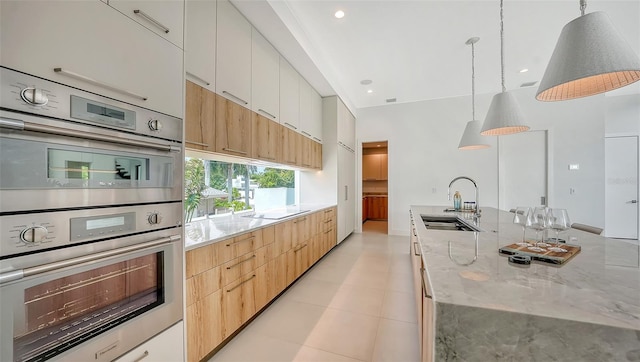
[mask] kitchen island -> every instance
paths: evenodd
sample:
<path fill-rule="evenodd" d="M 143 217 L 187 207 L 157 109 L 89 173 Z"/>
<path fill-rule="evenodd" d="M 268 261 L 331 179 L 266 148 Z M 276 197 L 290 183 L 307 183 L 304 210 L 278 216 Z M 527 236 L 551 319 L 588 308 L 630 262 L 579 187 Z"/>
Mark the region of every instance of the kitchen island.
<path fill-rule="evenodd" d="M 424 329 L 425 344 L 433 343 L 433 348 L 426 355 L 438 361 L 640 361 L 640 286 L 639 247 L 636 241 L 610 239 L 573 229 L 562 233 L 561 237 L 581 247 L 581 252 L 561 266 L 534 261 L 527 266 L 510 263 L 507 256 L 499 254 L 498 249 L 521 240 L 522 228 L 512 223 L 513 213 L 484 207 L 476 224 L 483 232 L 451 231 L 427 229 L 422 221 L 421 215 L 449 216 L 457 215 L 473 224 L 472 213 L 444 213 L 445 206 L 411 206 L 412 236 L 411 254 L 421 259 L 425 281 L 417 300 L 427 307 L 418 316 L 431 324 Z M 527 229 L 527 239 L 535 239 L 535 234 Z M 417 275 L 416 286 L 422 283 Z"/>

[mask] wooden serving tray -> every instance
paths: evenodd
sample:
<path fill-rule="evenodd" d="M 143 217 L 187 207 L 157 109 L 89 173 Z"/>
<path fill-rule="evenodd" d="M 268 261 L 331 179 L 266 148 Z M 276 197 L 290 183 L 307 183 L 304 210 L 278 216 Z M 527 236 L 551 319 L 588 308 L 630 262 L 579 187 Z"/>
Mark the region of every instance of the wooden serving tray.
<path fill-rule="evenodd" d="M 538 251 L 530 250 L 525 246 L 518 245 L 515 243 L 499 248 L 499 254 L 512 255 L 516 254 L 530 256 L 534 260 L 557 265 L 561 265 L 565 263 L 581 251 L 581 247 L 576 245 L 560 244 L 558 246 L 567 250 L 567 252 L 554 252 L 549 250 L 545 247 L 543 247 L 544 251 Z M 535 242 L 527 240 L 532 244 Z"/>

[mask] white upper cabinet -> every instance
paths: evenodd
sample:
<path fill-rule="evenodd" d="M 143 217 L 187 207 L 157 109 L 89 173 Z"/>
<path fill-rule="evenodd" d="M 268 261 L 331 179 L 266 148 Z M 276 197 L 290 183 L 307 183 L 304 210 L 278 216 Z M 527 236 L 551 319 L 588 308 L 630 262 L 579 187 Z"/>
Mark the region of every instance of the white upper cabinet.
<path fill-rule="evenodd" d="M 183 30 L 184 8 L 184 0 L 148 0 L 144 1 L 120 0 L 109 0 L 108 4 L 116 9 L 131 19 L 137 22 L 146 28 L 166 39 L 177 46 L 181 49 L 183 48 Z"/>
<path fill-rule="evenodd" d="M 299 75 L 295 69 L 282 57 L 280 57 L 280 75 L 280 124 L 281 124 L 299 132 Z"/>
<path fill-rule="evenodd" d="M 124 16 L 115 9 L 100 1 L 0 1 L 0 63 L 4 66 L 37 76 L 178 117 L 183 117 L 183 51 L 171 43 Z"/>
<path fill-rule="evenodd" d="M 216 93 L 251 110 L 251 70 L 252 26 L 240 12 L 227 0 L 218 0 L 217 5 L 216 82 Z"/>
<path fill-rule="evenodd" d="M 299 77 L 299 124 L 300 128 L 299 131 L 304 135 L 312 139 L 312 98 L 311 100 L 313 89 L 303 77 Z"/>
<path fill-rule="evenodd" d="M 253 111 L 274 121 L 279 122 L 280 105 L 279 102 L 280 98 L 279 89 L 280 79 L 279 74 L 280 64 L 279 66 L 280 56 L 276 49 L 254 28 L 252 28 L 252 69 L 251 73 L 252 87 L 252 93 L 251 102 Z"/>
<path fill-rule="evenodd" d="M 355 151 L 355 117 L 351 113 L 347 107 L 341 102 L 343 101 L 338 101 L 338 108 L 337 112 L 338 114 L 337 127 L 338 135 L 337 133 L 338 143 L 343 145 L 347 147 L 353 151 Z"/>
<path fill-rule="evenodd" d="M 216 37 L 216 0 L 186 0 L 185 7 L 186 11 L 185 24 L 185 38 L 184 42 L 186 78 L 203 87 L 215 92 Z"/>
<path fill-rule="evenodd" d="M 323 131 L 322 118 L 322 97 L 312 88 L 311 97 L 311 134 L 313 139 L 317 142 L 322 143 L 323 138 L 322 129 Z"/>

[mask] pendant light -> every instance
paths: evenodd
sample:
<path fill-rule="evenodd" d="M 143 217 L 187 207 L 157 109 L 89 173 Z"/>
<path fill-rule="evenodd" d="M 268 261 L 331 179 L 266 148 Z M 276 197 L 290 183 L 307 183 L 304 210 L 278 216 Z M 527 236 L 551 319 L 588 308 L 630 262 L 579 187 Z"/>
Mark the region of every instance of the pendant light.
<path fill-rule="evenodd" d="M 536 97 L 539 101 L 557 101 L 568 100 L 598 94 L 620 88 L 640 80 L 640 59 L 616 29 L 605 12 L 595 12 L 585 15 L 586 5 L 586 0 L 580 0 L 581 16 L 573 20 L 564 26 L 540 84 Z"/>
<path fill-rule="evenodd" d="M 479 41 L 479 37 L 472 37 L 464 43 L 471 46 L 472 60 L 472 101 L 472 120 L 467 123 L 464 132 L 460 141 L 458 149 L 463 150 L 483 149 L 491 146 L 485 142 L 486 139 L 479 134 L 482 126 L 481 122 L 475 119 L 475 75 L 474 58 L 475 60 L 474 44 Z"/>
<path fill-rule="evenodd" d="M 529 130 L 528 126 L 524 125 L 524 116 L 514 96 L 506 91 L 504 71 L 504 40 L 503 7 L 503 0 L 500 0 L 500 30 L 501 68 L 501 72 L 502 92 L 494 95 L 482 128 L 481 134 L 486 136 L 489 135 L 493 136 L 506 135 L 522 132 Z"/>

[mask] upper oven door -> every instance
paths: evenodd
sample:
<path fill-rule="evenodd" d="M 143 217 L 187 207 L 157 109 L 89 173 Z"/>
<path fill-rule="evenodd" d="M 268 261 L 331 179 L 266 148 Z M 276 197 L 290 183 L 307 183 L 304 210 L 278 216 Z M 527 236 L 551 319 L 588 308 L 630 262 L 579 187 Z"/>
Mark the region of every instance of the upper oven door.
<path fill-rule="evenodd" d="M 183 157 L 180 145 L 169 141 L 150 138 L 58 120 L 0 110 L 0 169 L 0 201 L 3 213 L 74 207 L 133 204 L 150 202 L 177 201 L 182 200 L 182 185 L 181 164 Z"/>

